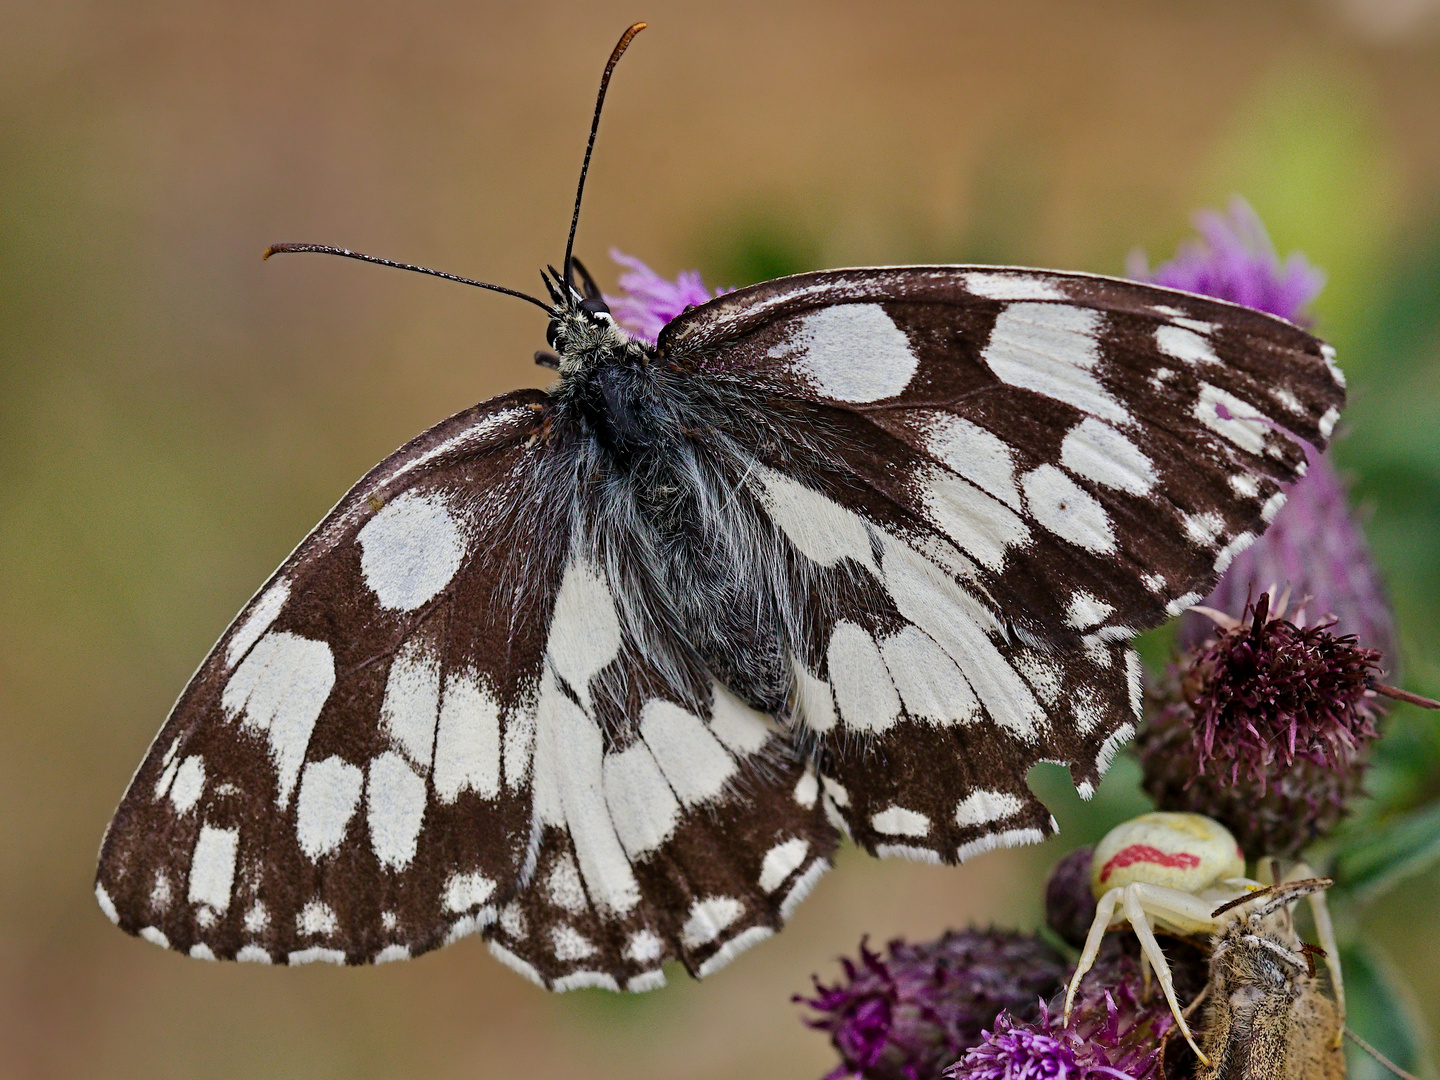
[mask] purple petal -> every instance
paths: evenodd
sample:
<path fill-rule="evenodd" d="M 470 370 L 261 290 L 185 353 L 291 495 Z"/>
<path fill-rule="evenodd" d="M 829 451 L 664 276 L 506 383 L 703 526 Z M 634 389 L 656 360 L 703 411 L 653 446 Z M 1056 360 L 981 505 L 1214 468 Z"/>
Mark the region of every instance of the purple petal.
<path fill-rule="evenodd" d="M 637 258 L 611 248 L 610 256 L 615 262 L 629 269 L 619 275 L 618 281 L 624 295 L 617 297 L 606 295 L 605 300 L 620 325 L 636 336 L 655 344 L 663 326 L 689 307 L 702 304 L 728 290 L 721 289 L 712 294 L 705 286 L 698 271 L 682 271 L 674 281 L 663 278 Z"/>
<path fill-rule="evenodd" d="M 1150 270 L 1143 254 L 1137 251 L 1131 255 L 1126 271 L 1134 278 L 1242 304 L 1304 325 L 1309 323 L 1305 310 L 1324 286 L 1324 274 L 1298 253 L 1292 253 L 1282 264 L 1259 217 L 1243 198 L 1232 198 L 1227 216 L 1212 210 L 1200 211 L 1194 221 L 1201 238 L 1183 243 L 1173 260 Z"/>

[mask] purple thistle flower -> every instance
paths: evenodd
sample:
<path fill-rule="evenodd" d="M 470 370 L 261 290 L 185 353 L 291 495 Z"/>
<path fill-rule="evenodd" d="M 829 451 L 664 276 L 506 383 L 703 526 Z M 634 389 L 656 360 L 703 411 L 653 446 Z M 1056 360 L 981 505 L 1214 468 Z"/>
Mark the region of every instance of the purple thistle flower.
<path fill-rule="evenodd" d="M 1067 970 L 1060 956 L 1038 939 L 1014 931 L 950 931 L 937 941 L 921 944 L 892 941 L 885 956 L 870 951 L 862 940 L 859 961 L 841 960 L 846 979 L 828 987 L 815 980 L 814 998 L 795 997 L 820 1014 L 805 1021 L 811 1027 L 827 1031 L 842 1061 L 826 1079 L 859 1078 L 866 1080 L 933 1080 L 946 1065 L 979 1040 L 985 1028 L 995 1023 L 997 1014 L 1007 1009 L 1023 1017 L 1036 1015 L 1039 998 L 1058 992 Z"/>
<path fill-rule="evenodd" d="M 1137 250 L 1131 254 L 1126 270 L 1132 278 L 1234 302 L 1279 316 L 1300 325 L 1310 324 L 1305 309 L 1324 286 L 1324 274 L 1295 251 L 1282 264 L 1258 215 L 1243 198 L 1236 196 L 1230 202 L 1228 216 L 1212 210 L 1199 211 L 1193 220 L 1201 238 L 1184 243 L 1173 260 L 1150 270 L 1144 253 Z"/>
<path fill-rule="evenodd" d="M 1376 735 L 1377 704 L 1373 692 L 1380 653 L 1360 647 L 1353 636 L 1336 636 L 1328 625 L 1300 626 L 1269 614 L 1269 596 L 1264 594 L 1245 617 L 1188 655 L 1173 673 L 1160 705 L 1136 738 L 1146 788 L 1162 810 L 1187 810 L 1206 814 L 1226 824 L 1248 855 L 1292 857 L 1313 840 L 1330 832 L 1344 815 L 1346 803 L 1360 790 L 1368 744 Z"/>
<path fill-rule="evenodd" d="M 612 248 L 610 254 L 613 261 L 629 269 L 619 275 L 618 282 L 625 295 L 617 297 L 605 295 L 604 299 L 619 324 L 629 332 L 654 344 L 664 325 L 690 307 L 701 304 L 730 290 L 720 289 L 712 294 L 705 286 L 698 271 L 682 271 L 674 281 L 663 278 L 638 259 Z"/>
<path fill-rule="evenodd" d="M 1142 982 L 1137 963 L 1130 957 L 1119 953 L 1104 977 L 1109 986 L 1101 988 L 1099 979 L 1088 976 L 1068 1027 L 1062 1025 L 1060 1010 L 1043 1006 L 1038 1020 L 1025 1022 L 1003 1012 L 979 1043 L 942 1074 L 949 1080 L 1160 1080 L 1161 1041 L 1174 1023 L 1163 998 L 1155 1005 L 1142 1009 L 1136 992 Z"/>

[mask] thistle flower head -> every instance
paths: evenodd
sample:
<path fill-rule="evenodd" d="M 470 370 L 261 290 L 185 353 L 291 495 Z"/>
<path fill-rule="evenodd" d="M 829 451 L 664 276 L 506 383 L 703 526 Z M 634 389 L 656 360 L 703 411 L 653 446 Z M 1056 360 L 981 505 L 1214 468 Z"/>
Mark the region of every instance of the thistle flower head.
<path fill-rule="evenodd" d="M 1376 703 L 1371 689 L 1380 654 L 1359 646 L 1352 635 L 1336 636 L 1328 624 L 1301 626 L 1269 613 L 1269 597 L 1264 593 L 1244 617 L 1189 654 L 1173 674 L 1160 709 L 1136 738 L 1146 786 L 1160 809 L 1203 812 L 1228 826 L 1248 855 L 1293 856 L 1310 841 L 1330 831 L 1343 815 L 1345 803 L 1360 790 L 1366 747 L 1375 736 Z"/>
<path fill-rule="evenodd" d="M 1058 1001 L 1042 1008 L 1039 1017 L 1031 1021 L 1018 1020 L 1008 1013 L 1001 1014 L 982 1040 L 942 1074 L 950 1080 L 1159 1080 L 1160 1043 L 1174 1023 L 1163 998 L 1147 1007 L 1140 1006 L 1142 975 L 1133 957 L 1113 951 L 1083 980 L 1069 1026 L 1063 1026 Z"/>
<path fill-rule="evenodd" d="M 721 289 L 712 294 L 705 286 L 698 271 L 682 271 L 673 282 L 663 278 L 638 259 L 612 248 L 610 255 L 615 262 L 629 269 L 619 275 L 618 282 L 625 295 L 617 297 L 605 295 L 604 299 L 621 326 L 636 336 L 655 344 L 664 325 L 691 306 L 702 304 L 729 290 Z"/>
<path fill-rule="evenodd" d="M 867 1080 L 928 1080 L 980 1039 L 982 1032 L 1006 1009 L 1024 1017 L 1036 1015 L 1039 998 L 1055 994 L 1067 972 L 1061 957 L 1036 938 L 1011 931 L 950 931 L 937 941 L 921 944 L 892 941 L 884 955 L 870 951 L 862 940 L 859 961 L 842 960 L 846 978 L 829 987 L 816 980 L 813 998 L 797 998 L 818 1013 L 805 1023 L 828 1033 L 842 1061 L 827 1079 L 860 1078 Z"/>
<path fill-rule="evenodd" d="M 1232 198 L 1227 215 L 1210 209 L 1196 214 L 1195 225 L 1201 237 L 1184 243 L 1171 261 L 1150 269 L 1144 254 L 1138 251 L 1131 254 L 1127 271 L 1132 278 L 1223 299 L 1273 314 L 1304 326 L 1310 321 L 1304 310 L 1324 286 L 1324 274 L 1298 253 L 1292 253 L 1282 264 L 1259 217 L 1242 197 Z"/>

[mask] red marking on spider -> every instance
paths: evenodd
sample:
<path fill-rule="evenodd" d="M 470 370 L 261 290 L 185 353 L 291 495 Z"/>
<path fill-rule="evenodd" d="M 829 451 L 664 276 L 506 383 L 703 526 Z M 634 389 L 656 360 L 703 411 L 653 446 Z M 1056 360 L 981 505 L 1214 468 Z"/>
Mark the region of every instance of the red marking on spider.
<path fill-rule="evenodd" d="M 1200 857 L 1186 852 L 1164 852 L 1152 846 L 1143 844 L 1132 844 L 1120 850 L 1105 863 L 1098 878 L 1102 884 L 1107 880 L 1114 870 L 1124 868 L 1139 863 L 1152 863 L 1170 868 L 1193 869 L 1199 866 L 1201 861 Z"/>

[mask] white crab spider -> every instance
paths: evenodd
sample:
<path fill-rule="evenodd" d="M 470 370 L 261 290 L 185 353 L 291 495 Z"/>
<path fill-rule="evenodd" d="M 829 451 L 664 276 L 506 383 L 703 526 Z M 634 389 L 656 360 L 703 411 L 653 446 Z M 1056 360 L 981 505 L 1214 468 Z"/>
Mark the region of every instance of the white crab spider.
<path fill-rule="evenodd" d="M 1129 921 L 1142 947 L 1142 968 L 1148 960 L 1184 1037 L 1204 1064 L 1211 1063 L 1195 1042 L 1175 995 L 1170 970 L 1153 932 L 1155 927 L 1186 937 L 1216 934 L 1246 915 L 1250 900 L 1268 896 L 1276 884 L 1292 884 L 1316 877 L 1308 867 L 1299 863 L 1278 881 L 1259 881 L 1244 877 L 1244 856 L 1232 834 L 1215 820 L 1193 813 L 1154 812 L 1118 825 L 1094 848 L 1090 884 L 1097 899 L 1097 911 L 1067 991 L 1063 1016 L 1067 1025 L 1078 983 L 1094 962 L 1106 930 Z M 1343 1028 L 1345 1009 L 1338 951 L 1323 889 L 1330 882 L 1316 878 L 1316 887 L 1308 896 L 1336 998 L 1337 1040 Z M 1273 869 L 1262 862 L 1260 875 L 1274 879 Z"/>

